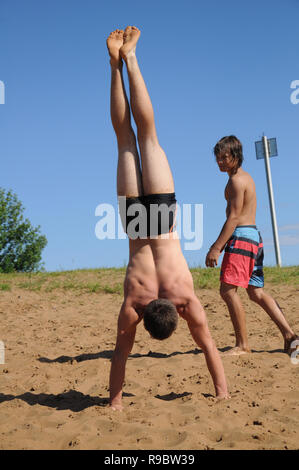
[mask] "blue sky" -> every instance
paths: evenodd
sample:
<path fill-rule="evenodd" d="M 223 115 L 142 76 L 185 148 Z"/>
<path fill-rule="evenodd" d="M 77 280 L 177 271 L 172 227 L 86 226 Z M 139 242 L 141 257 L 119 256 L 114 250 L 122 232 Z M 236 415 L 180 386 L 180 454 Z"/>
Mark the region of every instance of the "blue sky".
<path fill-rule="evenodd" d="M 30 0 L 0 0 L 0 43 L 1 49 L 0 80 L 5 84 L 5 104 L 0 106 L 0 125 L 1 187 L 13 190 L 25 206 L 25 216 L 47 236 L 48 244 L 42 254 L 45 267 L 48 271 L 106 266 L 123 266 L 128 260 L 128 240 L 99 240 L 95 235 L 95 226 L 99 219 L 94 212 L 100 203 L 116 204 L 116 143 L 109 114 L 110 71 L 105 41 L 111 31 L 131 24 L 140 27 L 142 34 L 137 49 L 139 60 L 154 106 L 159 139 L 169 159 L 175 179 L 177 198 L 180 203 L 203 204 L 203 246 L 199 251 L 183 251 L 190 266 L 203 265 L 207 250 L 215 240 L 225 220 L 225 203 L 223 195 L 227 176 L 219 172 L 212 154 L 213 145 L 224 135 L 235 134 L 243 143 L 245 160 L 244 167 L 255 179 L 258 199 L 257 223 L 265 242 L 265 264 L 275 265 L 275 257 L 264 162 L 255 158 L 254 142 L 261 139 L 262 134 L 277 138 L 279 156 L 271 159 L 272 176 L 283 265 L 299 264 L 299 183 L 299 104 L 291 103 L 291 82 L 299 79 L 298 44 L 299 0 L 231 1 L 141 1 L 59 0 L 46 1 Z"/>

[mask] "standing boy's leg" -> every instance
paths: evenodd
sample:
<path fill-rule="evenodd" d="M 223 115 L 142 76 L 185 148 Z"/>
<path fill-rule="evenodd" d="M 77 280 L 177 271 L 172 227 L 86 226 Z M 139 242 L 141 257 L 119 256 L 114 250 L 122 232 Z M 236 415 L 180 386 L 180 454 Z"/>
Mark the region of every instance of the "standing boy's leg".
<path fill-rule="evenodd" d="M 262 307 L 278 327 L 284 339 L 284 348 L 285 352 L 289 353 L 292 341 L 298 338 L 289 325 L 280 308 L 276 301 L 269 295 L 264 292 L 263 287 L 264 283 L 263 266 L 264 253 L 263 246 L 263 242 L 260 232 L 259 235 L 259 243 L 257 257 L 255 261 L 255 265 L 247 288 L 247 292 L 250 299 Z"/>
<path fill-rule="evenodd" d="M 285 352 L 289 351 L 292 340 L 298 339 L 296 335 L 289 325 L 279 306 L 275 300 L 271 296 L 264 292 L 263 288 L 252 286 L 254 285 L 248 285 L 247 292 L 250 299 L 255 302 L 263 308 L 277 326 L 279 329 L 284 339 L 284 348 Z"/>
<path fill-rule="evenodd" d="M 220 288 L 220 292 L 221 296 L 226 303 L 228 308 L 233 325 L 235 333 L 236 339 L 236 346 L 225 353 L 234 355 L 243 354 L 250 351 L 248 343 L 245 312 L 240 298 L 237 292 L 237 286 L 232 285 L 222 282 Z"/>

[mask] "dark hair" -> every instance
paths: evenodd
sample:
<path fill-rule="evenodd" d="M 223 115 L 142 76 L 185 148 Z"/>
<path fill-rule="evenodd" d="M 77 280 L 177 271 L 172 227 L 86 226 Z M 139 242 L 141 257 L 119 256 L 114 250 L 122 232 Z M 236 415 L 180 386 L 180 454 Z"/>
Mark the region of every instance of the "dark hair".
<path fill-rule="evenodd" d="M 169 300 L 165 299 L 157 299 L 152 301 L 145 307 L 143 319 L 145 329 L 149 332 L 152 337 L 156 339 L 161 340 L 168 338 L 173 332 L 176 329 L 178 320 L 178 315 L 175 307 Z"/>
<path fill-rule="evenodd" d="M 244 159 L 243 154 L 242 144 L 239 140 L 238 138 L 233 135 L 229 136 L 226 136 L 219 140 L 216 144 L 213 150 L 216 157 L 221 153 L 224 151 L 230 153 L 233 158 L 238 160 L 238 167 L 241 167 L 242 164 Z"/>

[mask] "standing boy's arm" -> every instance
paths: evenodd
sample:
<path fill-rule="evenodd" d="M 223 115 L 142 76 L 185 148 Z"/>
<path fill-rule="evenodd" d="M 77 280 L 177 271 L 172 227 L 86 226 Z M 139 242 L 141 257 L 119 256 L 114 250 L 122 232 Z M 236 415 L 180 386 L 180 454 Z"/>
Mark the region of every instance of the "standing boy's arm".
<path fill-rule="evenodd" d="M 213 266 L 217 265 L 218 259 L 228 240 L 229 240 L 238 224 L 240 216 L 242 212 L 244 201 L 244 193 L 245 191 L 243 183 L 238 179 L 234 179 L 232 178 L 229 184 L 227 189 L 228 195 L 227 219 L 221 230 L 220 234 L 217 239 L 211 247 L 207 255 L 206 260 L 206 266 L 215 267 Z"/>
<path fill-rule="evenodd" d="M 132 307 L 127 307 L 123 305 L 119 314 L 117 339 L 111 365 L 110 376 L 110 405 L 113 410 L 122 410 L 122 391 L 125 375 L 125 371 L 127 359 L 133 347 L 136 331 L 136 327 L 140 320 L 139 316 Z"/>

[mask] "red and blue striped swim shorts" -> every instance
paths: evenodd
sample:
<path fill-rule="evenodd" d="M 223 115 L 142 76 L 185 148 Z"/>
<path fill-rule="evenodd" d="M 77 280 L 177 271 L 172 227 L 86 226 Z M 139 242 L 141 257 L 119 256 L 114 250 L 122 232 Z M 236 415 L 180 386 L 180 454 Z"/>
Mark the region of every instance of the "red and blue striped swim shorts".
<path fill-rule="evenodd" d="M 264 287 L 263 262 L 264 255 L 263 246 L 263 242 L 260 233 L 255 225 L 245 225 L 243 226 L 237 226 L 230 240 L 227 242 L 221 268 L 220 280 L 225 283 L 246 288 L 250 285 L 257 287 Z"/>

